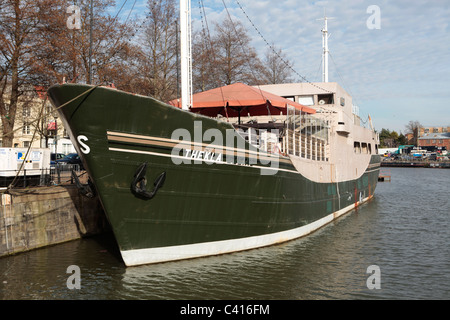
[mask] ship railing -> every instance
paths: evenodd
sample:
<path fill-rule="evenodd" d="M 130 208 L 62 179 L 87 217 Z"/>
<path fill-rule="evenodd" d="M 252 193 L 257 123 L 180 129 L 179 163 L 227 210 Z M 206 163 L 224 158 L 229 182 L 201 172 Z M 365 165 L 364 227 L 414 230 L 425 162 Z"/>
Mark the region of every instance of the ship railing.
<path fill-rule="evenodd" d="M 247 142 L 256 149 L 272 154 L 281 154 L 282 146 L 282 137 L 285 126 L 285 124 L 281 122 L 257 123 L 259 122 L 251 121 L 250 122 L 241 124 L 233 124 L 237 133 Z"/>
<path fill-rule="evenodd" d="M 284 134 L 282 138 L 282 152 L 291 155 L 307 159 L 319 161 L 328 161 L 329 157 L 329 126 L 328 121 L 319 118 L 291 107 L 288 107 L 286 118 Z"/>

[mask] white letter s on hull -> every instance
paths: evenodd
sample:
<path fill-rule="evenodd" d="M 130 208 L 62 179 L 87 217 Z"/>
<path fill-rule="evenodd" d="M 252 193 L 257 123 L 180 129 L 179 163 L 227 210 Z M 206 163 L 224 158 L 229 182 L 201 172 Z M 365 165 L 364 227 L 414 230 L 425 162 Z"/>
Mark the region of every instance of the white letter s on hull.
<path fill-rule="evenodd" d="M 88 139 L 87 137 L 83 135 L 79 135 L 77 138 L 78 143 L 80 144 L 80 148 L 81 150 L 84 154 L 88 154 L 90 152 L 90 148 L 87 144 L 83 143 L 89 140 Z"/>

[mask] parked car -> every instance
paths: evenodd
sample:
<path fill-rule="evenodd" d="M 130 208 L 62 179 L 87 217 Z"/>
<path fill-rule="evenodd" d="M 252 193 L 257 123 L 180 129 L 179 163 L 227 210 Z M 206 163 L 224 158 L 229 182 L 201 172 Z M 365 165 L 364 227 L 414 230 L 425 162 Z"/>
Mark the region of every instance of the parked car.
<path fill-rule="evenodd" d="M 61 165 L 72 164 L 76 164 L 80 166 L 80 170 L 83 170 L 84 168 L 81 159 L 77 153 L 71 153 L 60 159 L 56 160 L 57 164 Z"/>
<path fill-rule="evenodd" d="M 56 160 L 59 160 L 65 157 L 66 156 L 62 153 L 51 153 L 50 162 L 51 166 L 52 166 L 56 165 Z"/>

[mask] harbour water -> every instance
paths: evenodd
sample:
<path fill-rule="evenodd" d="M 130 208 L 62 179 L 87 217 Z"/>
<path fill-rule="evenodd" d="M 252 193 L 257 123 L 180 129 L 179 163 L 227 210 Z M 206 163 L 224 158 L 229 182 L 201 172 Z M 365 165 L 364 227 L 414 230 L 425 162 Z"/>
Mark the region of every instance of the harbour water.
<path fill-rule="evenodd" d="M 239 253 L 175 262 L 126 268 L 121 260 L 113 237 L 108 234 L 74 241 L 0 259 L 0 299 L 39 300 L 93 299 L 212 300 L 251 300 L 394 299 L 445 300 L 450 299 L 450 192 L 450 169 L 400 168 L 391 168 L 391 181 L 378 183 L 374 199 L 309 236 L 283 244 Z M 69 266 L 79 267 L 79 288 L 70 288 L 72 272 L 66 272 Z"/>

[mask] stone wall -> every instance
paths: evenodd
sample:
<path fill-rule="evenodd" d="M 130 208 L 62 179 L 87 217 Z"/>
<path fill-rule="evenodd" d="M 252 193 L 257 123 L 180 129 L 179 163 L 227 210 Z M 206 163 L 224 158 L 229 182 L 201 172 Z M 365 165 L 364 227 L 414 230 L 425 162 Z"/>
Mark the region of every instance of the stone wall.
<path fill-rule="evenodd" d="M 98 234 L 109 228 L 106 218 L 98 198 L 88 198 L 79 194 L 77 188 L 71 184 L 66 186 L 39 187 L 13 190 L 8 194 L 1 194 L 0 203 L 0 256 L 12 254 L 77 239 L 85 236 Z"/>

